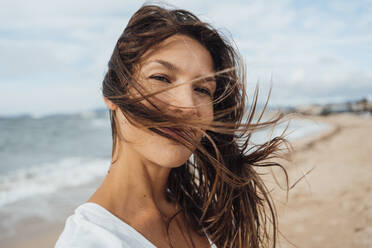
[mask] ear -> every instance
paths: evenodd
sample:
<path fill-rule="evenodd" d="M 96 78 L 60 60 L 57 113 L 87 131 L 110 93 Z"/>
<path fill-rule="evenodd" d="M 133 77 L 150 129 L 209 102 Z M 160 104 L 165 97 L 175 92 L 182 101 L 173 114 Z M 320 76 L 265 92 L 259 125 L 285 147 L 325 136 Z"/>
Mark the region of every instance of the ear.
<path fill-rule="evenodd" d="M 110 101 L 110 100 L 105 97 L 104 96 L 104 100 L 106 105 L 109 109 L 114 111 L 117 110 L 118 106 Z"/>

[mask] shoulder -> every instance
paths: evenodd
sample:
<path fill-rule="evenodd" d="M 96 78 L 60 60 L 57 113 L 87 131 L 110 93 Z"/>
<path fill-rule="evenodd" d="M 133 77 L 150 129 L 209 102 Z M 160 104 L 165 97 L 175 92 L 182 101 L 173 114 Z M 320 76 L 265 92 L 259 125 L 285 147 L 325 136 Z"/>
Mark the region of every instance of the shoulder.
<path fill-rule="evenodd" d="M 108 228 L 104 227 L 108 224 L 104 222 L 96 223 L 101 219 L 103 219 L 100 212 L 98 208 L 89 204 L 83 204 L 76 209 L 74 214 L 68 217 L 65 223 L 65 227 L 56 244 L 55 248 L 79 247 L 83 248 L 87 247 L 91 248 L 100 247 L 122 247 L 119 240 Z"/>
<path fill-rule="evenodd" d="M 77 208 L 74 214 L 67 218 L 64 229 L 56 243 L 55 248 L 65 248 L 69 247 L 90 248 L 113 247 L 113 248 L 132 247 L 152 248 L 155 247 L 138 234 L 135 230 L 100 206 L 93 203 L 85 203 Z"/>

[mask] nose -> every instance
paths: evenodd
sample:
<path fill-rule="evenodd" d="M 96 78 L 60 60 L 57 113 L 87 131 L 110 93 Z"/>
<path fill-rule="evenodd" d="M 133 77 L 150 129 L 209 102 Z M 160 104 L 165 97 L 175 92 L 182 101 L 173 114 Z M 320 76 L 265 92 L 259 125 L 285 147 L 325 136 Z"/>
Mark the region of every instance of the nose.
<path fill-rule="evenodd" d="M 196 103 L 192 85 L 190 84 L 186 84 L 175 88 L 171 90 L 172 92 L 170 99 L 168 101 L 169 105 L 169 109 L 171 113 L 177 116 L 189 118 L 195 117 L 199 117 L 200 114 Z"/>

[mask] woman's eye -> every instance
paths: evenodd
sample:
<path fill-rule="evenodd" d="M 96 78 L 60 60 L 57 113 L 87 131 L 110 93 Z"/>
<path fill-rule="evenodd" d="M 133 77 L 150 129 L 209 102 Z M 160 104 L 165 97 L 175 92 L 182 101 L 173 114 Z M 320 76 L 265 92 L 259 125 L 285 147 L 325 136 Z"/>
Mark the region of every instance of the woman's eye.
<path fill-rule="evenodd" d="M 209 89 L 203 88 L 195 88 L 195 90 L 203 94 L 210 96 L 212 96 L 212 95 Z"/>
<path fill-rule="evenodd" d="M 151 79 L 153 79 L 158 81 L 167 82 L 165 83 L 170 83 L 170 81 L 166 76 L 160 75 L 154 75 L 149 77 Z"/>

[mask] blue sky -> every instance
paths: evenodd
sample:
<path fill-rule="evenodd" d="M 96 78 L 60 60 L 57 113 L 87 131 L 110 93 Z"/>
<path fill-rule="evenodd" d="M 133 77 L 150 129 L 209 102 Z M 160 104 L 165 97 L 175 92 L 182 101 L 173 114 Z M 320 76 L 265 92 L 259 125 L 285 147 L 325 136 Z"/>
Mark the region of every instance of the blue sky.
<path fill-rule="evenodd" d="M 191 11 L 202 19 L 210 23 L 234 39 L 246 63 L 249 95 L 258 81 L 263 102 L 271 81 L 273 84 L 271 103 L 275 105 L 291 105 L 315 102 L 335 102 L 367 97 L 372 101 L 372 0 L 342 1 L 267 0 L 245 1 L 178 0 L 165 2 Z M 70 0 L 33 0 L 14 0 L 0 2 L 0 115 L 12 115 L 26 113 L 40 115 L 58 112 L 77 112 L 104 107 L 100 91 L 100 84 L 107 69 L 106 65 L 115 44 L 130 17 L 141 5 L 143 1 L 95 0 L 88 1 Z"/>

